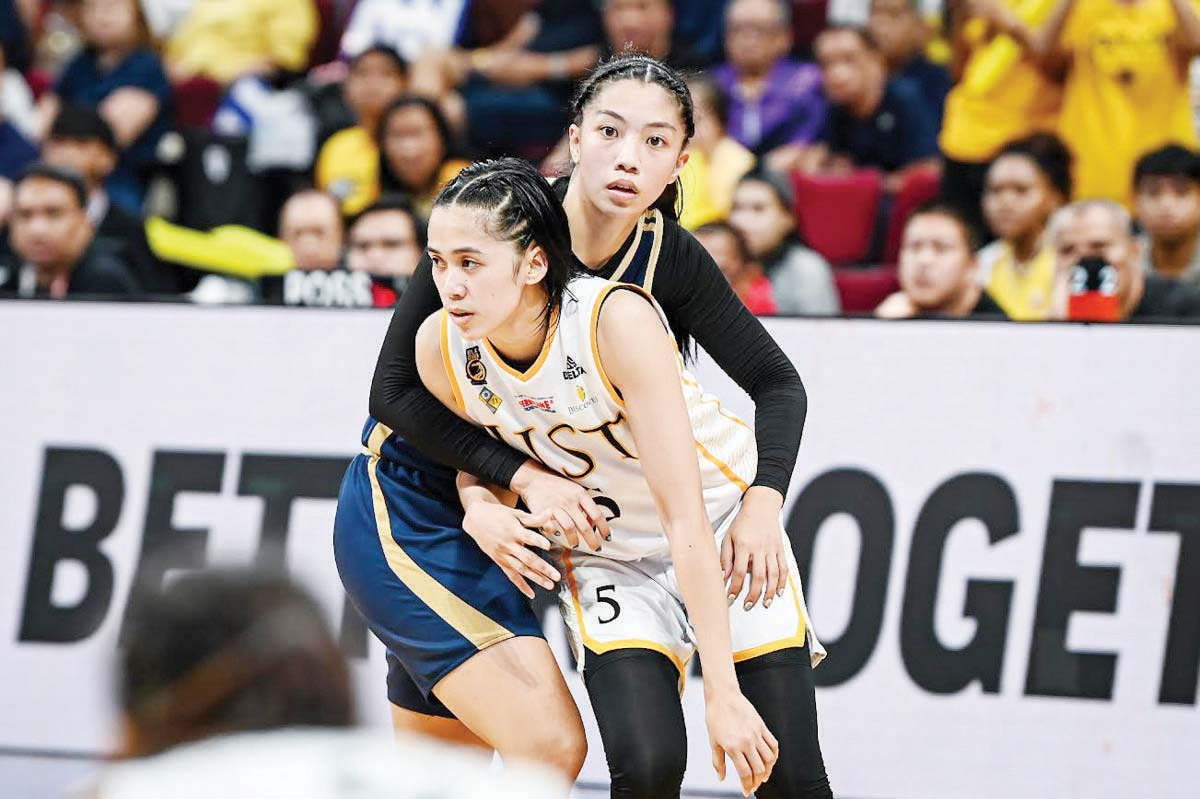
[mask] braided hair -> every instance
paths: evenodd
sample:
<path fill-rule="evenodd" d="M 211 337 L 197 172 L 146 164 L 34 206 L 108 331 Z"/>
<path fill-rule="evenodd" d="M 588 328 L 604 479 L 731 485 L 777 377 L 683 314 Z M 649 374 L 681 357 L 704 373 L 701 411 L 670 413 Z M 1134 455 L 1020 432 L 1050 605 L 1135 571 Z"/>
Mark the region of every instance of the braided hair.
<path fill-rule="evenodd" d="M 440 191 L 432 207 L 458 206 L 486 211 L 485 231 L 495 239 L 513 242 L 520 252 L 535 243 L 543 249 L 547 258 L 547 271 L 542 282 L 549 298 L 545 314 L 561 303 L 567 282 L 585 269 L 573 253 L 567 216 L 550 185 L 531 163 L 522 159 L 507 157 L 473 163 L 464 169 Z"/>
<path fill-rule="evenodd" d="M 659 60 L 640 54 L 621 54 L 595 68 L 581 84 L 572 103 L 572 122 L 580 126 L 586 108 L 592 103 L 603 88 L 613 83 L 625 80 L 633 80 L 648 84 L 658 85 L 674 98 L 678 104 L 685 131 L 684 147 L 695 134 L 695 119 L 694 106 L 691 94 L 682 76 Z M 659 210 L 668 218 L 678 220 L 682 192 L 679 178 L 667 186 L 651 207 Z"/>

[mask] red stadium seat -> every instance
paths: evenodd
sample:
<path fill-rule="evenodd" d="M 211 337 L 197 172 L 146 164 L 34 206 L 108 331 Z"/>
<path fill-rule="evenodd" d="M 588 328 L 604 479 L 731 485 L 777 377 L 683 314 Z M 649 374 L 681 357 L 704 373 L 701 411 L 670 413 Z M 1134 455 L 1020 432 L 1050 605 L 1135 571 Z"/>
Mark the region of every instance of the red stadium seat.
<path fill-rule="evenodd" d="M 792 0 L 793 51 L 799 56 L 805 58 L 810 56 L 816 36 L 826 28 L 828 0 Z"/>
<path fill-rule="evenodd" d="M 334 0 L 314 0 L 319 22 L 318 34 L 313 44 L 310 54 L 309 63 L 310 67 L 330 62 L 337 58 L 342 34 L 348 17 L 348 10 L 339 19 L 339 12 Z"/>
<path fill-rule="evenodd" d="M 180 128 L 209 128 L 220 102 L 223 90 L 220 84 L 206 77 L 195 76 L 174 84 L 172 88 L 177 124 Z"/>
<path fill-rule="evenodd" d="M 25 76 L 28 85 L 35 100 L 39 99 L 47 92 L 52 90 L 54 82 L 53 76 L 44 70 L 35 68 L 31 68 L 27 72 Z"/>
<path fill-rule="evenodd" d="M 875 267 L 873 268 L 838 268 L 834 270 L 834 280 L 841 300 L 843 313 L 870 313 L 888 296 L 899 288 L 896 269 L 889 267 Z"/>
<path fill-rule="evenodd" d="M 918 206 L 937 197 L 939 190 L 940 176 L 937 171 L 930 169 L 919 169 L 908 173 L 896 194 L 890 211 L 887 236 L 883 257 L 884 264 L 897 264 L 904 228 L 909 217 Z"/>
<path fill-rule="evenodd" d="M 798 231 L 803 241 L 835 265 L 860 263 L 868 257 L 882 190 L 882 175 L 874 170 L 859 170 L 847 175 L 811 175 L 795 172 L 792 176 L 795 194 Z"/>

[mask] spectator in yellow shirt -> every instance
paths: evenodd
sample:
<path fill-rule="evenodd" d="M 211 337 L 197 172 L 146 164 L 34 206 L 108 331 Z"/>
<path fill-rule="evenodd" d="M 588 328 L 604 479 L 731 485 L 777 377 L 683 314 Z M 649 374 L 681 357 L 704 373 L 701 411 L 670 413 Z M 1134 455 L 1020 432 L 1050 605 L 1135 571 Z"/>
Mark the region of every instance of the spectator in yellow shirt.
<path fill-rule="evenodd" d="M 756 161 L 754 154 L 727 135 L 728 101 L 715 82 L 705 77 L 694 77 L 688 81 L 695 108 L 696 132 L 690 143 L 690 157 L 680 176 L 683 188 L 683 208 L 679 223 L 692 232 L 704 225 L 727 217 L 732 206 L 734 191 L 740 179 L 754 168 Z"/>
<path fill-rule="evenodd" d="M 1038 46 L 1049 69 L 1064 69 L 1065 79 L 1060 134 L 1076 156 L 1074 197 L 1080 199 L 1105 198 L 1131 206 L 1133 166 L 1139 155 L 1173 141 L 1194 147 L 1196 141 L 1187 83 L 1188 63 L 1200 50 L 1200 21 L 1194 0 L 1060 0 L 1038 36 Z"/>
<path fill-rule="evenodd" d="M 195 76 L 207 77 L 225 86 L 245 75 L 270 75 L 279 71 L 298 72 L 305 68 L 318 30 L 318 19 L 313 0 L 197 0 L 167 44 L 165 54 L 169 73 L 176 82 Z"/>
<path fill-rule="evenodd" d="M 316 163 L 315 178 L 318 188 L 329 192 L 339 199 L 344 214 L 353 215 L 369 205 L 377 192 L 378 180 L 379 151 L 374 136 L 385 109 L 407 89 L 407 64 L 395 50 L 383 45 L 374 45 L 353 58 L 342 89 L 343 98 L 357 121 L 356 125 L 336 133 L 327 140 L 319 152 Z"/>
<path fill-rule="evenodd" d="M 372 201 L 381 191 L 402 193 L 410 197 L 421 216 L 427 217 L 438 191 L 470 162 L 455 157 L 456 142 L 447 121 L 437 105 L 425 97 L 406 95 L 393 102 L 382 116 L 377 137 L 380 147 L 379 170 L 379 185 L 372 194 Z"/>
<path fill-rule="evenodd" d="M 1006 146 L 992 163 L 986 177 L 982 208 L 989 227 L 997 239 L 978 252 L 980 282 L 1009 318 L 1018 321 L 1041 321 L 1049 319 L 1055 273 L 1055 254 L 1046 237 L 1046 228 L 1053 213 L 1067 201 L 1071 194 L 1071 155 L 1061 140 L 1051 134 L 1039 134 Z"/>
<path fill-rule="evenodd" d="M 969 3 L 959 2 L 952 17 L 953 73 L 955 84 L 947 97 L 939 144 L 944 157 L 942 196 L 961 211 L 976 228 L 984 227 L 979 205 L 988 164 L 1006 143 L 1040 132 L 1054 131 L 1062 95 L 1057 84 L 1041 73 L 1034 49 L 1034 32 L 1015 12 L 1022 0 L 975 0 Z M 1010 38 L 1020 47 L 1018 59 L 1007 69 L 989 71 L 989 61 L 1001 36 Z"/>

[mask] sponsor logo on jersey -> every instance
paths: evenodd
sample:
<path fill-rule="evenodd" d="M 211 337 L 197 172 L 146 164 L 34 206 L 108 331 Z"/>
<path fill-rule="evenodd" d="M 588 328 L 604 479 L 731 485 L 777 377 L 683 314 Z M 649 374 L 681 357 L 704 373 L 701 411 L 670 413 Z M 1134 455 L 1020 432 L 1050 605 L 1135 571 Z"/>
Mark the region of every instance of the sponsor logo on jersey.
<path fill-rule="evenodd" d="M 496 412 L 502 404 L 502 399 L 487 387 L 483 387 L 478 396 L 483 403 L 488 406 L 492 413 Z"/>
<path fill-rule="evenodd" d="M 576 363 L 569 355 L 566 360 L 566 367 L 562 373 L 564 380 L 575 380 L 585 374 L 585 370 Z"/>
<path fill-rule="evenodd" d="M 568 410 L 569 414 L 573 415 L 583 411 L 597 404 L 598 398 L 590 396 L 582 385 L 576 384 L 575 390 L 580 403 L 576 404 L 568 404 Z"/>
<path fill-rule="evenodd" d="M 480 349 L 478 346 L 472 346 L 465 350 L 466 361 L 465 366 L 465 373 L 472 385 L 484 385 L 486 382 L 487 373 L 485 365 L 482 361 Z"/>
<path fill-rule="evenodd" d="M 537 410 L 552 413 L 556 413 L 555 404 L 555 398 L 552 396 L 542 396 L 538 397 L 525 395 L 518 395 L 517 400 L 520 407 L 526 411 L 533 411 Z"/>

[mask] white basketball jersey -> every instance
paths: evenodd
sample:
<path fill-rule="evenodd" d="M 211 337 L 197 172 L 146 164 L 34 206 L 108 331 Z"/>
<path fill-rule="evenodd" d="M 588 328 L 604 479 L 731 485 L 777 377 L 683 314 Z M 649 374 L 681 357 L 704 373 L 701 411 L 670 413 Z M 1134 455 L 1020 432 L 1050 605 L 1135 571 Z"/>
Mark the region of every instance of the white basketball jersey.
<path fill-rule="evenodd" d="M 650 297 L 639 288 L 586 276 L 572 279 L 565 292 L 561 308 L 554 314 L 543 349 L 534 363 L 524 372 L 512 367 L 484 340 L 465 340 L 442 311 L 441 330 L 444 361 L 458 403 L 471 418 L 504 441 L 589 489 L 611 518 L 612 542 L 605 543 L 601 554 L 614 559 L 629 560 L 668 553 L 669 547 L 627 423 L 624 404 L 599 361 L 596 329 L 600 307 L 612 291 L 622 287 Z M 680 381 L 692 426 L 708 518 L 715 526 L 734 509 L 756 474 L 757 454 L 753 432 L 743 421 L 721 408 L 717 399 L 705 393 L 677 357 L 678 372 L 664 375 L 662 379 Z"/>

